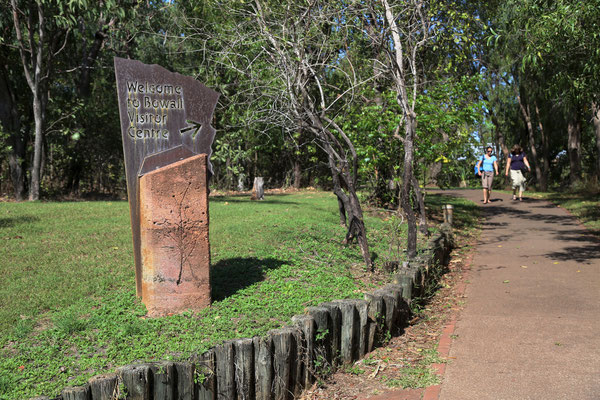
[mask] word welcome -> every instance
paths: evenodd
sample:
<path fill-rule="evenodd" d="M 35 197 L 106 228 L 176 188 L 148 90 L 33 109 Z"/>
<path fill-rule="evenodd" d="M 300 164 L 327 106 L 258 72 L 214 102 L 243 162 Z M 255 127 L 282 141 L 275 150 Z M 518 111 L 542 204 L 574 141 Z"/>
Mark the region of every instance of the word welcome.
<path fill-rule="evenodd" d="M 166 126 L 169 116 L 170 111 L 177 111 L 184 110 L 183 94 L 183 90 L 181 86 L 169 84 L 157 84 L 145 82 L 141 83 L 137 81 L 129 81 L 126 83 L 128 96 L 127 101 L 127 114 L 129 119 L 130 125 L 127 131 L 128 135 L 134 140 L 141 139 L 168 139 L 170 133 Z"/>
<path fill-rule="evenodd" d="M 131 82 L 129 80 L 127 83 L 127 89 L 128 93 L 145 93 L 154 94 L 175 95 L 173 94 L 182 95 L 182 87 L 168 84 L 150 84 L 146 83 L 142 84 L 136 81 Z"/>

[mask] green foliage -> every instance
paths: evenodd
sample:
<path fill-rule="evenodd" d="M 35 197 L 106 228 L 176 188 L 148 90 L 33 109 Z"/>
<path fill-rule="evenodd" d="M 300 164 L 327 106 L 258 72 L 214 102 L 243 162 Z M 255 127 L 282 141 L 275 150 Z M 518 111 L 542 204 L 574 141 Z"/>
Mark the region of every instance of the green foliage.
<path fill-rule="evenodd" d="M 265 176 L 270 187 L 289 185 L 298 166 L 305 185 L 330 183 L 326 158 L 306 127 L 310 120 L 294 114 L 289 104 L 302 104 L 302 95 L 286 96 L 289 71 L 265 51 L 271 47 L 267 32 L 288 40 L 291 64 L 300 66 L 300 59 L 293 55 L 291 30 L 283 31 L 281 23 L 289 15 L 301 15 L 306 4 L 262 2 L 269 30 L 258 31 L 254 7 L 246 1 L 138 2 L 73 0 L 69 1 L 46 0 L 41 3 L 46 15 L 46 54 L 55 54 L 44 87 L 48 97 L 44 138 L 46 151 L 42 187 L 47 196 L 103 193 L 123 196 L 125 185 L 112 63 L 113 55 L 126 56 L 195 77 L 221 93 L 213 125 L 217 128 L 213 159 L 215 170 L 212 186 L 232 190 L 240 177 L 248 188 L 254 176 Z M 540 106 L 540 120 L 548 132 L 548 154 L 543 156 L 561 168 L 552 168 L 550 180 L 561 181 L 569 167 L 559 156 L 566 147 L 566 113 L 574 107 L 583 125 L 581 149 L 584 175 L 593 173 L 598 155 L 589 118 L 589 104 L 600 92 L 598 82 L 600 59 L 599 0 L 581 3 L 573 0 L 549 2 L 511 0 L 506 2 L 432 2 L 423 9 L 432 26 L 428 43 L 416 54 L 421 70 L 416 98 L 417 132 L 415 152 L 418 178 L 424 185 L 441 156 L 445 157 L 437 184 L 454 187 L 469 174 L 474 142 L 496 143 L 501 132 L 508 147 L 513 143 L 528 144 L 513 88 L 517 86 L 533 111 L 534 101 Z M 372 20 L 357 3 L 321 1 L 293 32 L 306 53 L 302 56 L 319 69 L 320 90 L 312 77 L 304 83 L 312 100 L 323 94 L 328 112 L 355 143 L 359 161 L 359 183 L 370 192 L 368 198 L 379 206 L 395 207 L 398 202 L 397 190 L 404 147 L 396 135 L 403 136 L 402 116 L 391 77 L 384 73 L 387 48 L 372 38 L 385 30 L 380 19 Z M 0 57 L 6 60 L 5 79 L 17 101 L 19 129 L 3 124 L 0 141 L 5 144 L 0 151 L 3 191 L 9 181 L 8 156 L 15 151 L 14 137 L 25 143 L 24 170 L 30 170 L 33 124 L 30 90 L 25 81 L 9 5 L 0 11 Z M 20 0 L 17 4 L 26 15 L 36 2 Z M 89 94 L 82 92 L 84 71 L 90 72 Z M 96 58 L 88 59 L 99 37 L 104 38 Z M 382 5 L 366 3 L 375 14 L 381 15 Z M 408 73 L 407 85 L 413 84 L 413 75 Z M 538 154 L 544 150 L 536 137 Z M 400 25 L 409 19 L 398 18 Z"/>

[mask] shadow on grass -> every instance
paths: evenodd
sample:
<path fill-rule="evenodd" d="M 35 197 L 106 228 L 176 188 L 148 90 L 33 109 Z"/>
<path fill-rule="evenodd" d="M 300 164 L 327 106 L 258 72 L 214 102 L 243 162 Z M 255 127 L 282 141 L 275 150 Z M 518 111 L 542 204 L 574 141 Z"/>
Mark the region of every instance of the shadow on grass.
<path fill-rule="evenodd" d="M 22 216 L 20 217 L 14 217 L 0 218 L 0 228 L 6 228 L 13 227 L 18 225 L 31 223 L 40 221 L 40 218 L 36 216 Z"/>
<path fill-rule="evenodd" d="M 288 262 L 272 258 L 261 259 L 252 257 L 246 258 L 233 258 L 222 260 L 211 266 L 211 282 L 212 300 L 219 301 L 234 294 L 238 291 L 253 284 L 263 280 L 266 271 L 279 268 L 282 265 Z"/>
<path fill-rule="evenodd" d="M 263 204 L 299 204 L 299 203 L 285 199 L 286 194 L 273 194 L 269 195 L 265 195 L 265 200 L 258 200 L 254 201 L 250 200 L 250 196 L 246 195 L 229 195 L 223 196 L 219 195 L 211 196 L 209 199 L 210 202 L 223 203 L 253 203 L 258 205 Z"/>

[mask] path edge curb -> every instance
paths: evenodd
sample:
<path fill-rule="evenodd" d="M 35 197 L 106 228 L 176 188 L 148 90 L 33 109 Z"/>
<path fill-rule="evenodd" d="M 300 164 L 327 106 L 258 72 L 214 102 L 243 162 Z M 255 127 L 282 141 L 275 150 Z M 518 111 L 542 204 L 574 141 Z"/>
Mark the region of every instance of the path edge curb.
<path fill-rule="evenodd" d="M 458 309 L 452 313 L 448 322 L 444 327 L 438 343 L 437 349 L 439 356 L 447 361 L 446 363 L 435 363 L 431 365 L 440 380 L 439 384 L 426 387 L 424 390 L 422 400 L 439 400 L 443 381 L 450 352 L 454 340 L 453 336 L 455 331 L 457 322 L 462 309 Z M 476 252 L 476 248 L 474 251 L 470 252 L 466 258 L 463 268 L 463 273 L 461 278 L 456 287 L 456 293 L 458 297 L 464 297 L 466 291 L 468 280 L 471 270 L 472 262 Z"/>

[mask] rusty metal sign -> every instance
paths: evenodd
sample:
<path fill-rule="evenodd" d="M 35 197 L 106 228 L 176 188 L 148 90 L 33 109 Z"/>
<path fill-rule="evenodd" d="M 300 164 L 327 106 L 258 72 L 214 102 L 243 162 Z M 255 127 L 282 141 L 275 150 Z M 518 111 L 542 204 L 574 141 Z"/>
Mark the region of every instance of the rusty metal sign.
<path fill-rule="evenodd" d="M 212 118 L 219 94 L 191 77 L 171 72 L 158 65 L 148 65 L 136 60 L 115 57 L 114 60 L 127 183 L 133 239 L 136 270 L 136 287 L 138 296 L 141 292 L 141 258 L 138 186 L 139 177 L 153 170 L 198 154 L 211 155 L 215 131 L 211 124 Z M 209 175 L 213 172 L 209 158 L 208 165 Z"/>

